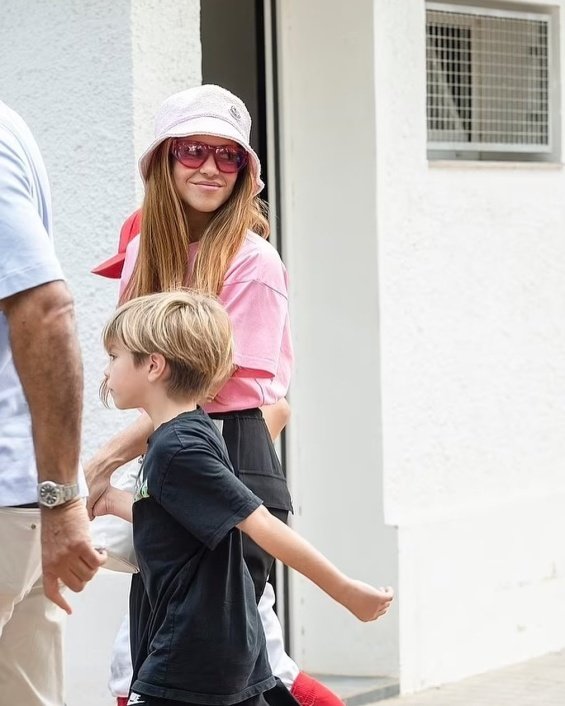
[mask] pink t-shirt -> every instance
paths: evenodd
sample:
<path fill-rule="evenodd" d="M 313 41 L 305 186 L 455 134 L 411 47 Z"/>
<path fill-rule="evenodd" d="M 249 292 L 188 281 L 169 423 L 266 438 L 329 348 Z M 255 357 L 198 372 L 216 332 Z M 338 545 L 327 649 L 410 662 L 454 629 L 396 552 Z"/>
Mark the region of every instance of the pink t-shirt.
<path fill-rule="evenodd" d="M 273 404 L 286 395 L 289 385 L 293 359 L 288 310 L 287 273 L 278 253 L 272 245 L 255 233 L 248 231 L 242 246 L 229 266 L 219 298 L 229 314 L 234 338 L 234 362 L 239 368 L 216 396 L 215 400 L 205 408 L 207 412 L 221 412 L 246 409 Z M 120 284 L 120 293 L 124 290 L 132 274 L 139 250 L 139 234 L 128 243 Z M 189 245 L 188 264 L 191 272 L 198 251 L 199 243 Z"/>

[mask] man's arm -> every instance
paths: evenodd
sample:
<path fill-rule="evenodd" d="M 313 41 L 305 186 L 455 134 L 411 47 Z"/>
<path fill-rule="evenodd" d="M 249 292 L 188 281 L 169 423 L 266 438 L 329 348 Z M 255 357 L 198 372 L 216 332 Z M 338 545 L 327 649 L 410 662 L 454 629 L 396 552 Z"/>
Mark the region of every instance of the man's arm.
<path fill-rule="evenodd" d="M 68 484 L 76 484 L 79 461 L 83 387 L 82 363 L 75 329 L 73 300 L 64 281 L 54 281 L 15 294 L 0 301 L 0 308 L 5 313 L 9 326 L 12 355 L 31 413 L 35 452 L 39 479 Z M 44 588 L 46 596 L 70 613 L 70 606 L 60 593 L 58 579 L 74 591 L 81 591 L 104 561 L 104 557 L 91 547 L 87 514 L 81 499 L 50 509 L 42 509 L 42 540 Z"/>
<path fill-rule="evenodd" d="M 9 325 L 11 346 L 14 362 L 28 402 L 33 422 L 33 433 L 39 480 L 51 480 L 61 483 L 76 483 L 79 460 L 83 391 L 83 375 L 79 348 L 75 330 L 73 301 L 66 285 L 60 280 L 23 291 L 3 300 L 0 304 L 6 315 Z"/>
<path fill-rule="evenodd" d="M 333 564 L 309 543 L 289 527 L 270 514 L 264 507 L 260 506 L 252 514 L 237 526 L 268 553 L 308 578 L 335 600 L 352 612 L 356 617 L 363 621 L 371 621 L 386 613 L 393 598 L 392 588 L 383 588 L 377 589 L 362 582 L 351 579 L 338 570 Z"/>
<path fill-rule="evenodd" d="M 116 435 L 105 444 L 86 465 L 85 470 L 89 491 L 89 497 L 87 503 L 88 512 L 92 519 L 95 515 L 93 509 L 97 502 L 109 487 L 111 475 L 116 469 L 145 452 L 147 448 L 147 440 L 154 429 L 150 418 L 146 413 L 142 413 L 138 419 Z"/>

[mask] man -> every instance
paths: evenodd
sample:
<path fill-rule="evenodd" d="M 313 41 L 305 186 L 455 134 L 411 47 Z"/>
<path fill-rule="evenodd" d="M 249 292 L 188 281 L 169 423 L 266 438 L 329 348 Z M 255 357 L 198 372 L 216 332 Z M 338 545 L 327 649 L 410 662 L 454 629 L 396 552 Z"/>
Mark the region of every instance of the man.
<path fill-rule="evenodd" d="M 63 706 L 62 627 L 64 612 L 72 612 L 61 592 L 60 582 L 74 591 L 81 591 L 106 558 L 91 547 L 87 515 L 78 478 L 83 379 L 79 348 L 74 326 L 73 301 L 54 253 L 51 238 L 51 202 L 47 175 L 39 150 L 27 126 L 20 117 L 0 101 L 0 538 L 0 665 L 1 703 L 31 706 Z"/>

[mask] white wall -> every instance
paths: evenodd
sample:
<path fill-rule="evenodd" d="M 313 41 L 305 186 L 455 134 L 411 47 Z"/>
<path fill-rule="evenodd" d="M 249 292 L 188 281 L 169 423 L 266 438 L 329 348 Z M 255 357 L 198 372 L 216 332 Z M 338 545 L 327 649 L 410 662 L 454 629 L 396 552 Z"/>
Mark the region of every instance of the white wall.
<path fill-rule="evenodd" d="M 561 165 L 433 164 L 426 161 L 424 1 L 375 1 L 379 266 L 381 329 L 385 517 L 388 524 L 399 526 L 400 600 L 400 659 L 403 691 L 417 689 L 557 649 L 565 644 L 565 611 L 562 598 L 565 587 L 564 518 L 565 396 L 565 176 Z"/>
<path fill-rule="evenodd" d="M 289 462 L 295 506 L 294 526 L 349 574 L 377 585 L 398 585 L 396 532 L 384 526 L 380 401 L 379 315 L 375 146 L 375 104 L 373 62 L 373 1 L 360 0 L 354 4 L 335 0 L 288 1 L 280 4 L 279 31 L 283 175 L 283 246 L 291 282 L 291 316 L 297 358 L 291 392 L 293 417 L 289 432 Z M 303 580 L 293 578 L 293 648 L 300 667 L 310 671 L 363 676 L 398 673 L 398 616 L 396 607 L 384 620 L 372 625 L 362 624 Z"/>
<path fill-rule="evenodd" d="M 76 299 L 86 378 L 83 455 L 85 459 L 129 417 L 103 408 L 98 399 L 98 387 L 105 359 L 99 337 L 104 322 L 115 305 L 117 291 L 115 283 L 90 274 L 91 267 L 115 252 L 121 223 L 139 203 L 141 193 L 137 179 L 136 157 L 152 137 L 154 111 L 168 94 L 200 83 L 199 2 L 165 3 L 149 0 L 25 0 L 5 0 L 2 5 L 0 97 L 27 120 L 44 154 L 52 185 L 56 247 Z M 70 596 L 76 613 L 70 620 L 67 650 L 69 681 L 67 706 L 101 706 L 105 697 L 110 647 L 122 614 L 127 610 L 127 577 L 106 573 L 95 580 L 81 596 Z"/>
<path fill-rule="evenodd" d="M 132 77 L 133 99 L 133 131 L 135 155 L 138 159 L 154 138 L 154 117 L 161 102 L 174 93 L 201 84 L 200 0 L 187 0 L 164 3 L 160 0 L 131 0 L 131 33 L 133 72 Z M 138 200 L 142 198 L 141 180 L 135 169 Z"/>
<path fill-rule="evenodd" d="M 116 421 L 113 414 L 102 410 L 96 396 L 104 358 L 99 339 L 102 323 L 114 304 L 116 291 L 112 283 L 90 274 L 90 268 L 115 251 L 120 223 L 134 205 L 134 186 L 132 126 L 131 43 L 129 28 L 129 2 L 125 0 L 94 2 L 73 1 L 49 3 L 31 0 L 24 5 L 16 0 L 3 2 L 0 31 L 2 62 L 0 93 L 2 99 L 21 114 L 30 126 L 42 150 L 49 173 L 53 196 L 55 244 L 75 296 L 86 372 L 85 453 L 90 453 L 101 438 L 111 433 Z"/>

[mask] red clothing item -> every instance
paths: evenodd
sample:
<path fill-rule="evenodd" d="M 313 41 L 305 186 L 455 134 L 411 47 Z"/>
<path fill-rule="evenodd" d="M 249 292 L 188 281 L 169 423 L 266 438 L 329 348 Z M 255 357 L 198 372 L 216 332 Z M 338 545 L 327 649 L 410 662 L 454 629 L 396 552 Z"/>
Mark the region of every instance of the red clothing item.
<path fill-rule="evenodd" d="M 291 688 L 291 693 L 301 706 L 345 706 L 343 701 L 334 693 L 323 684 L 303 672 L 300 672 Z"/>
<path fill-rule="evenodd" d="M 141 232 L 141 208 L 129 216 L 122 226 L 119 239 L 118 252 L 113 256 L 100 264 L 91 270 L 95 274 L 114 279 L 119 279 L 122 272 L 127 246 L 132 239 Z"/>

